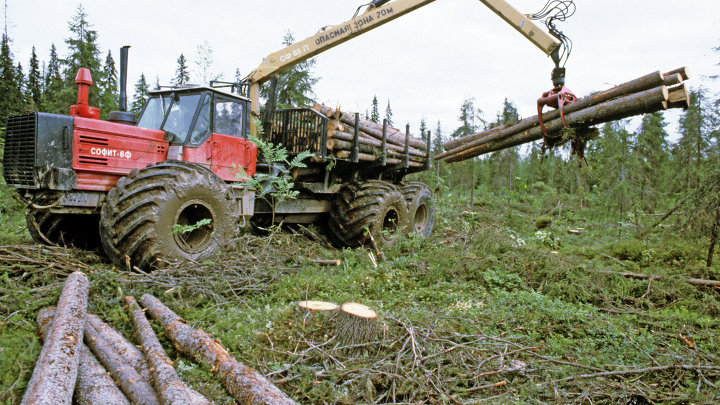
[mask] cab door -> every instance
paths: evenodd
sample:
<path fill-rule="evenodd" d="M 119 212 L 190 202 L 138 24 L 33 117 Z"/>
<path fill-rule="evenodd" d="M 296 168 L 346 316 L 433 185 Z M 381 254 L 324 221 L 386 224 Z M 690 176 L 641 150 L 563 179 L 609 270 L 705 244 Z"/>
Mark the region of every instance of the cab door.
<path fill-rule="evenodd" d="M 248 109 L 247 101 L 234 99 L 215 94 L 213 106 L 213 128 L 210 145 L 212 151 L 211 170 L 227 181 L 243 181 L 247 177 L 253 176 L 255 172 L 257 148 L 247 139 Z"/>

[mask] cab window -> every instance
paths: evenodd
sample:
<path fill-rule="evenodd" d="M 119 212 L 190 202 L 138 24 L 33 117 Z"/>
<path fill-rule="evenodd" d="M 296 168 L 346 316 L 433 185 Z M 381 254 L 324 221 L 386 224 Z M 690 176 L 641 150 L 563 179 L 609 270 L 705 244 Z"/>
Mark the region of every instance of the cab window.
<path fill-rule="evenodd" d="M 191 144 L 198 144 L 204 141 L 210 134 L 211 106 L 211 95 L 206 94 L 199 110 L 195 125 L 192 131 L 189 142 Z"/>
<path fill-rule="evenodd" d="M 170 108 L 168 116 L 162 129 L 168 133 L 171 143 L 184 143 L 187 139 L 189 130 L 199 102 L 202 94 L 190 94 L 186 95 L 179 95 Z"/>
<path fill-rule="evenodd" d="M 154 96 L 148 100 L 145 108 L 142 113 L 137 125 L 140 127 L 152 129 L 160 129 L 166 112 L 171 103 L 171 98 L 168 96 Z"/>
<path fill-rule="evenodd" d="M 244 137 L 245 132 L 243 126 L 244 120 L 243 120 L 245 112 L 243 103 L 229 99 L 220 97 L 216 97 L 214 117 L 214 133 L 215 133 L 240 137 Z"/>

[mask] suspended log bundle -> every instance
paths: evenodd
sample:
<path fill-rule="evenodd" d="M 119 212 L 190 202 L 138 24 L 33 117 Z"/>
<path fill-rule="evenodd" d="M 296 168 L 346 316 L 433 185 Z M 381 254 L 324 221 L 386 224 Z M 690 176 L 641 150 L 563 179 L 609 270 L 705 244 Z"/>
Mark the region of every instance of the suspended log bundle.
<path fill-rule="evenodd" d="M 240 363 L 233 358 L 216 339 L 200 329 L 195 329 L 186 324 L 181 318 L 152 295 L 146 294 L 140 298 L 140 302 L 147 311 L 163 328 L 175 347 L 181 352 L 200 362 L 209 365 L 213 373 L 220 377 L 223 385 L 232 396 L 239 402 L 243 404 L 262 405 L 260 404 L 295 405 L 297 404 L 257 371 Z"/>
<path fill-rule="evenodd" d="M 413 137 L 409 134 L 409 128 L 403 133 L 398 129 L 383 125 L 358 117 L 357 122 L 354 114 L 345 113 L 321 104 L 317 104 L 312 108 L 329 118 L 326 147 L 329 155 L 341 159 L 357 159 L 357 161 L 378 162 L 383 165 L 396 165 L 405 164 L 411 168 L 427 168 L 429 156 L 426 142 Z"/>
<path fill-rule="evenodd" d="M 190 405 L 211 404 L 205 397 L 182 382 L 176 372 L 171 361 L 165 352 L 145 315 L 133 297 L 125 296 L 125 302 L 134 326 L 136 335 L 141 344 L 149 364 L 155 388 L 163 404 L 169 405 L 182 403 Z"/>
<path fill-rule="evenodd" d="M 76 404 L 83 405 L 93 405 L 97 404 L 114 405 L 129 405 L 130 403 L 116 385 L 105 369 L 98 361 L 90 351 L 85 344 L 81 343 L 79 348 L 80 352 L 80 359 L 74 393 L 74 399 Z M 41 337 L 45 340 L 52 324 L 55 313 L 55 307 L 49 307 L 40 311 L 37 316 L 37 321 Z"/>
<path fill-rule="evenodd" d="M 594 125 L 638 115 L 656 112 L 670 108 L 687 108 L 689 104 L 689 93 L 683 81 L 689 78 L 687 67 L 664 73 L 657 71 L 614 87 L 605 91 L 590 95 L 564 107 L 564 124 L 559 110 L 551 110 L 542 114 L 547 136 L 543 133 L 538 116 L 529 117 L 513 124 L 498 127 L 452 140 L 444 144 L 445 152 L 434 157 L 449 163 L 465 160 L 484 154 L 545 138 L 551 144 L 561 141 L 565 132 L 569 129 L 587 133 L 587 128 Z"/>
<path fill-rule="evenodd" d="M 74 272 L 68 276 L 58 302 L 52 326 L 49 331 L 26 391 L 22 400 L 22 404 L 71 404 L 79 366 L 89 287 L 88 277 L 83 272 Z"/>

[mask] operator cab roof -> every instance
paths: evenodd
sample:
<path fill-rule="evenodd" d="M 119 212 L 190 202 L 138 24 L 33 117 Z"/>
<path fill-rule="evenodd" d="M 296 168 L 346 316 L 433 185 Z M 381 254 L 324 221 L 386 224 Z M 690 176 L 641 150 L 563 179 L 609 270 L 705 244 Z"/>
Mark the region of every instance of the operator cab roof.
<path fill-rule="evenodd" d="M 222 95 L 239 99 L 250 102 L 250 99 L 235 93 L 228 92 L 215 87 L 202 86 L 196 85 L 185 85 L 187 86 L 180 87 L 162 88 L 158 90 L 151 90 L 147 93 L 151 96 L 168 94 L 173 93 L 177 94 L 188 93 L 195 93 L 203 91 L 211 91 Z"/>

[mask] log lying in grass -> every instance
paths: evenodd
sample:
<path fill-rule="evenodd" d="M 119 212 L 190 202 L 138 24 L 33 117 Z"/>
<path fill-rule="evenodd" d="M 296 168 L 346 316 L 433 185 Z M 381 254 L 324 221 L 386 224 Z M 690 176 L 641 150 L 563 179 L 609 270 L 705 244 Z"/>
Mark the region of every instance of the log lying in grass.
<path fill-rule="evenodd" d="M 134 368 L 145 381 L 150 381 L 152 377 L 144 355 L 139 349 L 116 330 L 104 322 L 94 314 L 88 313 L 86 317 L 86 322 L 92 326 L 98 333 L 120 356 L 128 364 Z"/>
<path fill-rule="evenodd" d="M 154 389 L 147 380 L 143 379 L 133 367 L 125 361 L 125 358 L 118 353 L 113 346 L 104 339 L 103 335 L 98 332 L 90 323 L 86 323 L 84 332 L 85 334 L 85 342 L 95 356 L 103 365 L 108 371 L 125 395 L 133 404 L 154 405 L 161 404 Z"/>
<path fill-rule="evenodd" d="M 340 341 L 350 345 L 370 342 L 374 339 L 377 333 L 377 314 L 369 307 L 365 305 L 357 303 L 346 303 L 341 305 L 336 324 L 336 333 Z"/>
<path fill-rule="evenodd" d="M 126 296 L 125 301 L 135 328 L 136 335 L 141 344 L 150 368 L 155 388 L 163 404 L 170 405 L 175 404 L 202 405 L 211 403 L 205 397 L 182 382 L 176 372 L 171 361 L 163 349 L 143 311 L 141 310 L 134 297 Z"/>
<path fill-rule="evenodd" d="M 212 372 L 219 376 L 224 386 L 236 400 L 242 404 L 250 404 L 255 405 L 268 404 L 287 405 L 296 403 L 258 372 L 238 362 L 224 349 L 220 343 L 204 331 L 190 327 L 178 316 L 152 295 L 146 294 L 140 298 L 140 303 L 145 307 L 152 318 L 159 322 L 174 345 L 178 350 L 199 362 L 210 365 Z"/>
<path fill-rule="evenodd" d="M 81 343 L 79 348 L 80 352 L 80 359 L 79 363 L 76 383 L 74 391 L 74 402 L 80 405 L 94 405 L 98 404 L 109 405 L 129 405 L 130 403 L 116 385 L 105 369 L 92 354 L 85 344 Z M 40 311 L 37 316 L 37 322 L 42 338 L 45 339 L 50 329 L 55 313 L 55 307 L 49 307 Z"/>
<path fill-rule="evenodd" d="M 659 279 L 663 276 L 646 274 L 627 272 L 619 272 L 603 270 L 596 270 L 596 272 L 603 274 L 607 274 L 618 275 L 629 278 L 638 279 Z M 683 280 L 692 285 L 716 288 L 720 288 L 720 280 L 712 280 L 692 278 L 686 278 Z"/>
<path fill-rule="evenodd" d="M 568 127 L 578 128 L 669 108 L 687 107 L 689 103 L 688 92 L 682 81 L 688 78 L 687 68 L 680 68 L 663 74 L 657 71 L 614 87 L 608 90 L 590 95 L 564 107 L 564 113 Z M 522 120 L 516 123 L 490 129 L 480 133 L 466 136 L 449 141 L 444 144 L 445 152 L 435 156 L 435 159 L 443 159 L 447 162 L 454 162 L 467 159 L 482 154 L 541 139 L 544 135 L 536 115 Z M 548 137 L 558 139 L 562 136 L 560 132 L 563 127 L 559 110 L 552 110 L 543 114 L 543 120 L 546 124 Z M 650 90 L 659 90 L 668 93 L 660 103 L 650 98 L 642 99 L 635 97 L 641 94 L 649 95 Z M 576 117 L 573 122 L 567 122 L 570 116 Z"/>
<path fill-rule="evenodd" d="M 70 404 L 77 378 L 81 347 L 87 304 L 89 284 L 87 276 L 81 272 L 74 272 L 68 276 L 59 299 L 53 323 L 44 344 L 21 404 Z"/>

